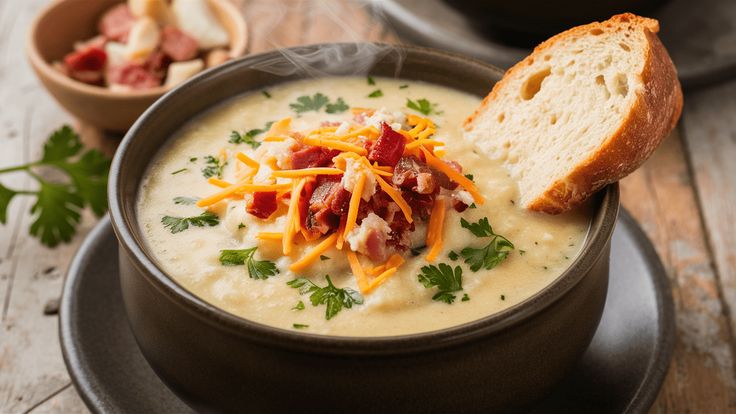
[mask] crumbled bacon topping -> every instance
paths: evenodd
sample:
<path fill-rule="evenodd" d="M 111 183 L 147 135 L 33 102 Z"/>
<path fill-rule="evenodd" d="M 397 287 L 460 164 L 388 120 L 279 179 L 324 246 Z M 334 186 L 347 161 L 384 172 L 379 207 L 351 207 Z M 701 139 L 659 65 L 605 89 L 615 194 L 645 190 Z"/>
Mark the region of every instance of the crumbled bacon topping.
<path fill-rule="evenodd" d="M 382 165 L 394 167 L 402 156 L 405 148 L 405 139 L 403 135 L 393 130 L 386 122 L 381 122 L 381 134 L 377 141 L 371 146 L 368 155 L 368 159 L 373 162 L 378 162 L 379 165 Z"/>
<path fill-rule="evenodd" d="M 273 191 L 268 191 L 264 192 L 254 192 L 253 197 L 246 206 L 246 211 L 250 214 L 262 219 L 267 219 L 278 209 L 277 198 L 277 192 Z"/>

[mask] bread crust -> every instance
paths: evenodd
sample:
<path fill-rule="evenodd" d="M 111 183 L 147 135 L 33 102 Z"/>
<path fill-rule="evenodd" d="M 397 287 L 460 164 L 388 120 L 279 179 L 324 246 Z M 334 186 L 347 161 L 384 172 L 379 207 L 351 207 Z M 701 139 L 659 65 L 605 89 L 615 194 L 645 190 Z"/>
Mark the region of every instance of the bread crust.
<path fill-rule="evenodd" d="M 584 34 L 594 29 L 642 30 L 648 42 L 648 48 L 641 76 L 643 88 L 636 91 L 637 96 L 629 113 L 616 131 L 587 159 L 575 166 L 565 177 L 550 184 L 542 195 L 528 203 L 525 207 L 530 210 L 554 214 L 566 212 L 582 204 L 597 191 L 609 184 L 619 180 L 632 172 L 644 162 L 676 125 L 682 111 L 683 97 L 681 88 L 673 62 L 656 34 L 660 27 L 656 20 L 625 13 L 614 16 L 609 20 L 576 27 L 552 37 L 535 48 L 533 53 L 510 69 L 502 80 L 498 82 L 476 111 L 465 122 L 465 128 L 471 127 L 474 120 L 497 95 L 510 75 L 532 64 L 535 59 L 560 39 Z"/>

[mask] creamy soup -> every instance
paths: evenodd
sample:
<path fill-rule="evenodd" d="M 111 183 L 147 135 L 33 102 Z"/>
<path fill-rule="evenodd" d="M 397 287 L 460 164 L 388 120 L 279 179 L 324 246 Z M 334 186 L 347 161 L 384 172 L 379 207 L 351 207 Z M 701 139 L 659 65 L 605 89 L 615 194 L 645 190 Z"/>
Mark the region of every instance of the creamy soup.
<path fill-rule="evenodd" d="M 150 166 L 138 200 L 138 219 L 152 256 L 168 275 L 202 299 L 239 317 L 281 328 L 319 334 L 354 336 L 385 336 L 430 331 L 466 323 L 503 310 L 534 295 L 558 277 L 578 254 L 589 226 L 589 213 L 580 211 L 558 216 L 531 213 L 517 206 L 517 188 L 504 169 L 463 140 L 462 122 L 480 102 L 478 97 L 432 84 L 380 78 L 338 77 L 293 82 L 235 98 L 190 121 L 162 148 Z"/>

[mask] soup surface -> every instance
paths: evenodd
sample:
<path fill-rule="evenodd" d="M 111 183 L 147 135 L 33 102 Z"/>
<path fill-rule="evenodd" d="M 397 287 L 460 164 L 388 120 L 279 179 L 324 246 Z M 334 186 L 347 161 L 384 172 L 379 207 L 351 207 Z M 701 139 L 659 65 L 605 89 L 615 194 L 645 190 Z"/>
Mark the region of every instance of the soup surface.
<path fill-rule="evenodd" d="M 530 213 L 516 206 L 517 187 L 499 164 L 485 157 L 463 140 L 462 123 L 480 102 L 478 97 L 431 84 L 392 79 L 347 77 L 298 81 L 233 99 L 188 122 L 156 156 L 139 193 L 138 217 L 150 251 L 165 272 L 197 296 L 233 314 L 271 326 L 312 333 L 347 336 L 385 336 L 430 331 L 465 323 L 497 312 L 521 302 L 547 286 L 566 269 L 578 253 L 589 227 L 589 214 L 583 210 L 559 216 Z M 345 198 L 341 212 L 318 221 L 321 185 Z M 401 164 L 408 159 L 416 162 L 429 175 L 418 175 L 405 187 L 396 184 Z M 403 160 L 390 169 L 393 147 L 376 153 L 394 135 L 384 127 L 402 135 Z M 432 167 L 431 159 L 450 161 L 454 172 L 461 166 L 464 181 L 451 172 Z M 298 172 L 307 159 L 307 167 L 324 169 Z M 380 178 L 395 191 L 384 191 Z M 410 205 L 407 218 L 401 200 Z M 316 162 L 313 154 L 327 155 Z"/>

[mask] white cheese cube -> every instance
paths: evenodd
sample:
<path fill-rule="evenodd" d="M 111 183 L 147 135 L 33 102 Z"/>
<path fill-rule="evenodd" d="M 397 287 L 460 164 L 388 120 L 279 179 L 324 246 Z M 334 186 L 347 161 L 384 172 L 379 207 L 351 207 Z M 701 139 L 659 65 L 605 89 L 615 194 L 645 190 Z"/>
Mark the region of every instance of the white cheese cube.
<path fill-rule="evenodd" d="M 188 61 L 171 63 L 168 68 L 166 80 L 164 86 L 170 88 L 182 82 L 203 70 L 204 66 L 204 62 L 200 59 L 195 59 Z"/>
<path fill-rule="evenodd" d="M 229 36 L 227 32 L 215 15 L 208 4 L 207 0 L 175 0 L 171 6 L 178 28 L 185 32 L 197 41 L 201 49 L 208 49 L 219 47 L 227 46 L 229 42 Z"/>

